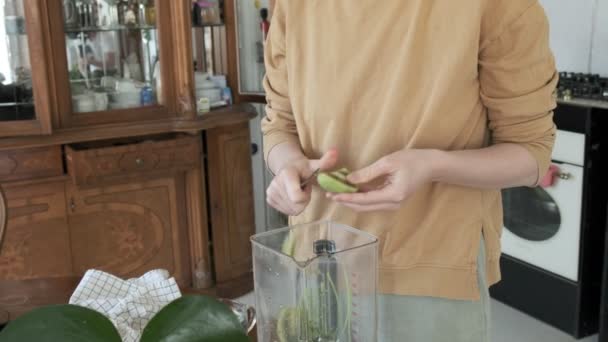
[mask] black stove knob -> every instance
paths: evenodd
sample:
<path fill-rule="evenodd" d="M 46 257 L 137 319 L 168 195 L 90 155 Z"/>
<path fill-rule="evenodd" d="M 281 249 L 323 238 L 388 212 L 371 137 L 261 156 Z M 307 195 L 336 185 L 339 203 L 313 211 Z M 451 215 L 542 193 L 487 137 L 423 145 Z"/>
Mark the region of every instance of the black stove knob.
<path fill-rule="evenodd" d="M 594 85 L 590 87 L 589 95 L 591 99 L 601 99 L 602 95 L 602 87 L 601 89 L 598 85 Z"/>

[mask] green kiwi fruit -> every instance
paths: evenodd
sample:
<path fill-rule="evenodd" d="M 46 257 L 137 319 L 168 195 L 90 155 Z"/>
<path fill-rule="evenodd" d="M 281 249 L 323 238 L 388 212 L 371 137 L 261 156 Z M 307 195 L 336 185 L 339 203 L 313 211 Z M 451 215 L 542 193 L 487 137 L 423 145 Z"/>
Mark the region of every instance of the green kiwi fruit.
<path fill-rule="evenodd" d="M 293 232 L 294 231 L 289 231 L 288 235 L 284 242 L 283 242 L 281 250 L 283 254 L 293 257 L 294 256 L 295 246 L 295 238 Z"/>
<path fill-rule="evenodd" d="M 283 308 L 279 313 L 277 323 L 276 331 L 280 342 L 290 342 L 299 340 L 298 331 L 298 322 L 299 316 L 297 308 Z"/>
<path fill-rule="evenodd" d="M 335 193 L 354 193 L 358 191 L 357 187 L 347 181 L 347 177 L 349 173 L 350 173 L 348 169 L 344 168 L 339 170 L 331 172 L 325 173 L 319 173 L 317 177 L 317 181 L 320 187 L 324 190 L 328 192 Z"/>

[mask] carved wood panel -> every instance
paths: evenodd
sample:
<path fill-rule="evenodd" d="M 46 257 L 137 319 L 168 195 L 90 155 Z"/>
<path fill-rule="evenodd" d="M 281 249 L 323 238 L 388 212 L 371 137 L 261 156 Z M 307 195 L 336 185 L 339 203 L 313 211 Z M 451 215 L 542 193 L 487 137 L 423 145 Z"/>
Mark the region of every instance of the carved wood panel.
<path fill-rule="evenodd" d="M 53 146 L 49 147 L 28 149 L 4 151 L 0 151 L 0 181 L 4 182 L 32 178 L 37 178 L 57 176 L 63 174 L 63 166 L 61 148 L 60 146 Z"/>
<path fill-rule="evenodd" d="M 242 276 L 251 272 L 252 266 L 250 236 L 254 234 L 255 230 L 251 160 L 251 151 L 248 124 L 242 124 L 214 129 L 207 132 L 209 166 L 209 176 L 210 198 L 212 206 L 212 231 L 216 272 L 218 283 L 228 281 Z"/>
<path fill-rule="evenodd" d="M 83 186 L 93 186 L 101 184 L 105 185 L 109 182 L 127 182 L 131 179 L 149 178 L 155 175 L 192 169 L 200 167 L 200 136 L 185 136 L 164 140 L 147 140 L 122 146 L 104 145 L 93 143 L 88 145 L 84 144 L 67 147 L 67 157 L 68 171 L 76 184 Z"/>
<path fill-rule="evenodd" d="M 0 282 L 7 280 L 21 280 L 70 276 L 72 269 L 66 211 L 64 181 L 56 181 L 47 183 L 35 182 L 18 185 L 4 185 L 8 206 L 8 220 L 6 236 L 0 255 Z"/>
<path fill-rule="evenodd" d="M 150 270 L 158 268 L 167 269 L 181 285 L 190 285 L 191 273 L 187 235 L 187 228 L 183 176 L 158 179 L 152 181 L 84 190 L 69 183 L 68 188 L 70 243 L 75 274 L 80 275 L 87 270 L 93 268 L 109 272 L 120 277 L 136 277 Z"/>

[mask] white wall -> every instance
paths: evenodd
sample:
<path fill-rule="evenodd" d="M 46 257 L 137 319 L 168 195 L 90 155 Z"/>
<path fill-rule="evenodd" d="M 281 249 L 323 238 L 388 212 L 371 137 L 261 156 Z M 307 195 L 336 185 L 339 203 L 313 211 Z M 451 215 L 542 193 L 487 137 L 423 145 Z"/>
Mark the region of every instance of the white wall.
<path fill-rule="evenodd" d="M 608 0 L 540 0 L 548 15 L 551 27 L 551 44 L 557 60 L 557 66 L 560 71 L 587 72 L 608 75 Z"/>
<path fill-rule="evenodd" d="M 591 71 L 604 75 L 608 75 L 608 0 L 598 0 L 598 10 L 596 13 L 596 33 L 593 42 L 593 50 Z"/>

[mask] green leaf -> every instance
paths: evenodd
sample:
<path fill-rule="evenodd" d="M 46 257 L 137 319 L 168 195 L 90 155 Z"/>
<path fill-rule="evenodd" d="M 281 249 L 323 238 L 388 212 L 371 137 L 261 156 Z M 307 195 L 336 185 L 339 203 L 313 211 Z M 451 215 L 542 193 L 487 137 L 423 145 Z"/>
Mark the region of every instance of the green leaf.
<path fill-rule="evenodd" d="M 0 333 L 0 341 L 5 342 L 79 342 L 83 341 L 92 342 L 121 342 L 121 338 L 111 321 L 101 314 L 93 310 L 74 305 L 54 305 L 33 310 L 11 322 Z"/>
<path fill-rule="evenodd" d="M 201 296 L 184 296 L 172 302 L 155 315 L 145 328 L 140 342 L 247 342 L 248 340 L 243 327 L 236 316 L 228 306 L 211 297 Z"/>

